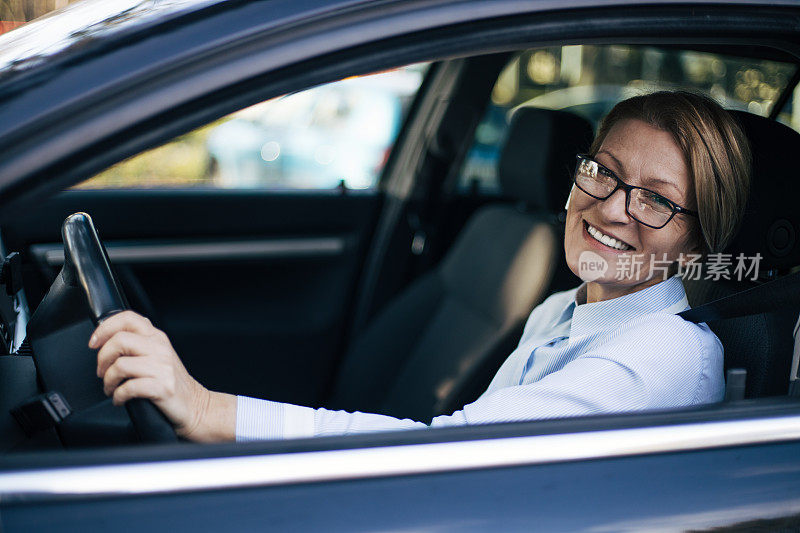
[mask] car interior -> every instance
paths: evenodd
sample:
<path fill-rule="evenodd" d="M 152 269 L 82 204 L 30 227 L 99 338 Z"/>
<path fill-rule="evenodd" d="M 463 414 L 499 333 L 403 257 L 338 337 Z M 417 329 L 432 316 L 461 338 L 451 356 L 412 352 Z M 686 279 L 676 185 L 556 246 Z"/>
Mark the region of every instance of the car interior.
<path fill-rule="evenodd" d="M 561 47 L 442 60 L 429 65 L 374 187 L 298 190 L 248 188 L 113 186 L 74 187 L 54 195 L 2 228 L 3 268 L 0 281 L 6 288 L 0 308 L 5 357 L 0 357 L 0 451 L 9 452 L 177 440 L 149 402 L 113 408 L 94 374 L 93 356 L 85 341 L 99 318 L 128 307 L 144 314 L 168 334 L 191 374 L 210 389 L 315 407 L 365 411 L 425 421 L 476 400 L 517 343 L 529 312 L 549 295 L 581 283 L 564 264 L 563 212 L 577 153 L 587 151 L 599 116 L 623 96 L 621 92 L 598 103 L 585 96 L 558 107 L 528 95 L 501 107 L 492 103 L 510 66 L 527 60 L 531 80 L 549 68 L 544 51 Z M 740 231 L 725 253 L 761 257 L 758 279 L 703 279 L 683 281 L 693 308 L 788 275 L 800 266 L 795 230 L 800 224 L 793 203 L 793 146 L 800 150 L 800 133 L 785 123 L 800 75 L 800 60 L 783 51 L 759 46 L 683 47 L 635 44 L 630 49 L 733 57 L 784 66 L 770 107 L 745 106 L 732 100 L 730 107 L 751 142 L 753 161 L 751 196 Z M 800 304 L 707 322 L 725 346 L 725 370 L 746 370 L 744 394 L 730 394 L 731 402 L 790 396 L 789 381 Z M 493 113 L 504 123 L 489 162 L 494 182 L 488 184 L 466 170 Z M 67 236 L 80 233 L 95 258 L 92 275 L 83 272 Z M 410 195 L 400 202 L 393 191 L 397 183 L 408 184 Z M 87 296 L 85 278 L 97 281 L 96 297 Z M 603 54 L 623 54 L 623 46 L 602 45 Z M 413 151 L 417 164 L 407 165 Z"/>
<path fill-rule="evenodd" d="M 572 165 L 575 154 L 587 149 L 592 139 L 592 126 L 587 119 L 562 111 L 528 108 L 514 114 L 498 163 L 498 179 L 507 202 L 486 204 L 472 214 L 443 258 L 390 301 L 355 339 L 345 355 L 329 402 L 333 408 L 374 412 L 425 421 L 440 414 L 447 414 L 472 401 L 488 384 L 487 380 L 517 344 L 530 310 L 552 292 L 573 286 L 576 280 L 564 261 L 562 224 L 559 218 L 570 183 L 562 177 Z M 530 145 L 543 147 L 542 152 L 531 154 Z"/>

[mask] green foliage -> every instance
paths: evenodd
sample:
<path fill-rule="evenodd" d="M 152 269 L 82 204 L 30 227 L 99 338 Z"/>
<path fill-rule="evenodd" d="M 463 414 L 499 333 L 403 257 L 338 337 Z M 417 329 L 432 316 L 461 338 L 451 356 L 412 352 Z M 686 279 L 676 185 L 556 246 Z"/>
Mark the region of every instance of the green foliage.
<path fill-rule="evenodd" d="M 213 185 L 210 173 L 209 158 L 204 145 L 210 129 L 220 123 L 216 122 L 177 138 L 171 142 L 128 159 L 111 167 L 89 180 L 79 184 L 76 188 L 88 189 L 103 188 L 140 188 L 163 187 L 191 187 Z"/>

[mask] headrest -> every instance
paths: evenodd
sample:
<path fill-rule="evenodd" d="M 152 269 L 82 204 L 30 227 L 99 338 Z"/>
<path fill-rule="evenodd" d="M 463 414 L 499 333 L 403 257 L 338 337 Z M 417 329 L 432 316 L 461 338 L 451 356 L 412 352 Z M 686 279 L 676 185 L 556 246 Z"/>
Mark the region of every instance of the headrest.
<path fill-rule="evenodd" d="M 800 155 L 800 134 L 777 121 L 742 111 L 731 111 L 742 127 L 750 142 L 753 157 L 750 195 L 741 227 L 736 237 L 725 251 L 734 254 L 742 253 L 749 258 L 760 252 L 762 257 L 759 267 L 760 272 L 772 269 L 784 269 L 800 264 L 800 248 L 798 244 L 798 231 L 800 227 L 800 210 L 797 199 L 800 188 L 800 168 L 793 159 L 795 155 Z"/>
<path fill-rule="evenodd" d="M 571 176 L 576 164 L 575 154 L 588 152 L 593 136 L 593 128 L 589 121 L 572 113 L 531 107 L 520 107 L 514 111 L 498 164 L 498 176 L 500 185 L 505 195 L 524 201 L 531 208 L 556 213 L 563 209 L 571 184 Z"/>

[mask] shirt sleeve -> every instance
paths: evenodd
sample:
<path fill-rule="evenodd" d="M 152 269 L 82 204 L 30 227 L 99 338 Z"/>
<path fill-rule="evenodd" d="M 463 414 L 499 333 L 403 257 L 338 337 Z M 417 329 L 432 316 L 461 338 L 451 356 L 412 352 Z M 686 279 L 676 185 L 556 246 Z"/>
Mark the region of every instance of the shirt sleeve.
<path fill-rule="evenodd" d="M 725 389 L 722 379 L 722 347 L 717 338 L 706 328 L 685 321 L 679 317 L 661 314 L 639 318 L 613 332 L 598 349 L 590 349 L 560 369 L 533 383 L 503 388 L 486 394 L 453 414 L 436 417 L 429 426 L 423 423 L 381 415 L 317 409 L 239 397 L 237 408 L 237 440 L 302 437 L 506 422 L 681 407 L 721 400 Z"/>
<path fill-rule="evenodd" d="M 359 412 L 333 411 L 325 409 L 315 409 L 289 404 L 238 396 L 237 401 L 236 426 L 236 442 L 245 442 L 257 440 L 298 438 L 331 435 L 341 435 L 357 433 L 428 428 L 426 424 L 408 419 L 398 419 L 389 416 Z"/>

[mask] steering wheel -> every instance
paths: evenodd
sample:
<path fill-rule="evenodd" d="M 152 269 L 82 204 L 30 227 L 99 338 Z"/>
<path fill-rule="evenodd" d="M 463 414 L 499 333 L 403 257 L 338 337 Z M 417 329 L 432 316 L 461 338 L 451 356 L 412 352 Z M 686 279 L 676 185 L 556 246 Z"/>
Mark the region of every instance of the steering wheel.
<path fill-rule="evenodd" d="M 94 435 L 115 431 L 114 416 L 108 417 L 108 401 L 102 393 L 102 385 L 94 373 L 96 354 L 88 348 L 88 332 L 110 316 L 128 309 L 127 301 L 113 272 L 107 255 L 89 214 L 80 212 L 68 216 L 61 227 L 65 255 L 63 268 L 31 319 L 28 332 L 40 378 L 45 387 L 58 387 L 59 392 L 65 393 L 68 401 L 83 410 L 66 418 L 65 423 L 74 418 L 79 431 L 85 432 L 89 425 Z M 126 402 L 125 407 L 139 442 L 177 442 L 177 437 L 172 426 L 166 418 L 148 399 L 134 399 Z M 63 439 L 71 429 L 68 424 L 61 431 Z M 89 319 L 86 318 L 85 307 L 88 302 Z"/>

